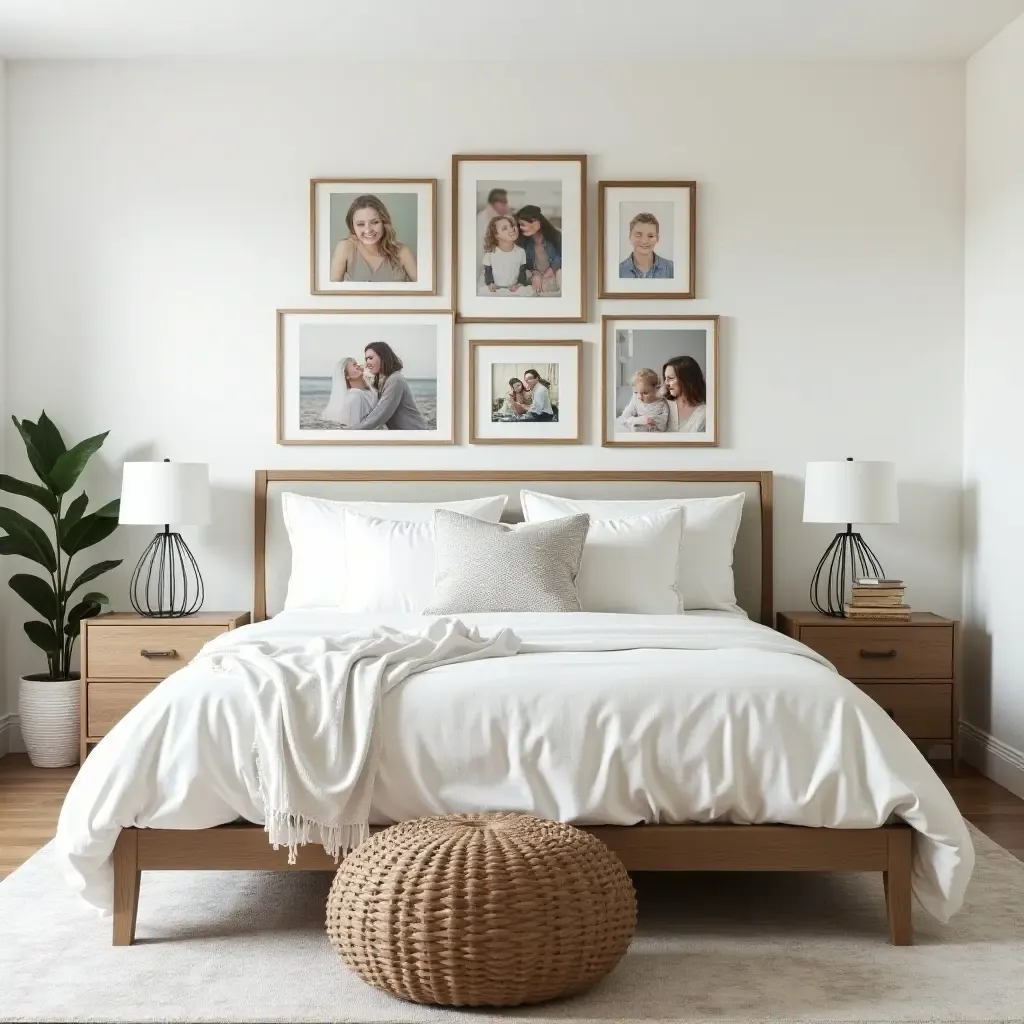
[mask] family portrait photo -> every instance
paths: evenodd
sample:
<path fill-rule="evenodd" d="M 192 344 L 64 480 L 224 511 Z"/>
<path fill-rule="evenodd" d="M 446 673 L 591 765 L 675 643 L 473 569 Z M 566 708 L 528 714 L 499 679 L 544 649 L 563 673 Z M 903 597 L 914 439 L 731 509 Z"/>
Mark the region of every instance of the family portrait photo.
<path fill-rule="evenodd" d="M 470 343 L 471 374 L 470 378 L 471 438 L 472 443 L 522 443 L 537 440 L 573 442 L 579 438 L 580 372 L 581 342 L 499 341 L 472 339 Z"/>
<path fill-rule="evenodd" d="M 457 156 L 453 158 L 455 236 L 453 240 L 457 318 L 463 322 L 534 320 L 559 321 L 583 319 L 585 280 L 585 157 L 491 157 Z"/>
<path fill-rule="evenodd" d="M 561 182 L 555 181 L 504 182 L 479 181 L 477 187 L 479 253 L 478 294 L 485 297 L 558 297 L 561 293 L 562 235 L 560 226 L 562 218 Z"/>
<path fill-rule="evenodd" d="M 279 314 L 279 440 L 283 443 L 347 443 L 444 442 L 452 438 L 452 331 L 450 314 L 298 312 Z"/>
<path fill-rule="evenodd" d="M 313 294 L 435 294 L 434 255 L 435 184 L 433 180 L 381 180 L 376 182 L 314 179 L 311 183 L 311 260 Z"/>
<path fill-rule="evenodd" d="M 604 445 L 717 445 L 717 373 L 718 317 L 654 317 L 604 318 L 605 420 Z"/>
<path fill-rule="evenodd" d="M 599 297 L 694 298 L 695 258 L 695 184 L 691 182 L 599 182 Z"/>

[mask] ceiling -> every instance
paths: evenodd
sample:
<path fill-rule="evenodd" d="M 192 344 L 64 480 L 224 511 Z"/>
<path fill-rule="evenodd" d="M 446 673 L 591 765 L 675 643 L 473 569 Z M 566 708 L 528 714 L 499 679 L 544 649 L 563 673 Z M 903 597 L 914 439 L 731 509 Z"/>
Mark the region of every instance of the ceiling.
<path fill-rule="evenodd" d="M 876 60 L 965 60 L 1024 10 L 1024 0 L 443 0 L 0 0 L 0 55 L 11 58 L 260 57 L 320 57 L 363 60 L 405 58 L 443 60 L 619 60 L 631 62 L 705 59 Z"/>

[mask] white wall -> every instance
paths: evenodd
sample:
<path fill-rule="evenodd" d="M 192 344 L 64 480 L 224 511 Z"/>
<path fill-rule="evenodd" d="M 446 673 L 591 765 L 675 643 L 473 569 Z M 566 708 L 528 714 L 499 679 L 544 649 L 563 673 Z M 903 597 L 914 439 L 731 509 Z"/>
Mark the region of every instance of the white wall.
<path fill-rule="evenodd" d="M 528 67 L 219 63 L 12 63 L 9 69 L 9 374 L 6 385 L 11 411 L 33 415 L 43 406 L 74 439 L 109 426 L 112 434 L 87 482 L 97 500 L 115 495 L 121 461 L 129 457 L 207 460 L 216 484 L 215 523 L 196 538 L 196 551 L 209 583 L 208 607 L 250 607 L 252 471 L 259 466 L 772 468 L 778 475 L 776 607 L 807 607 L 806 584 L 832 530 L 799 523 L 804 463 L 825 458 L 894 459 L 899 466 L 903 522 L 867 532 L 888 570 L 908 578 L 912 603 L 953 615 L 961 609 L 960 517 L 963 335 L 963 67 L 927 64 L 634 66 L 615 64 Z M 341 305 L 308 296 L 308 179 L 312 176 L 434 175 L 441 180 L 440 224 L 447 227 L 450 155 L 517 151 L 586 153 L 589 158 L 591 279 L 595 265 L 596 180 L 675 177 L 698 180 L 698 300 L 687 303 L 591 303 L 589 323 L 531 330 L 532 335 L 584 339 L 589 444 L 567 448 L 307 449 L 275 446 L 274 307 Z M 601 450 L 596 369 L 601 311 L 721 313 L 721 448 L 696 451 Z M 34 657 L 20 635 L 20 611 L 10 624 L 9 680 Z M 134 561 L 147 531 L 132 528 L 107 545 Z M 449 302 L 447 234 L 442 232 L 442 308 Z M 127 571 L 106 587 L 124 607 Z M 515 83 L 531 82 L 529 103 L 517 102 Z M 497 324 L 490 335 L 507 338 L 514 328 Z"/>
<path fill-rule="evenodd" d="M 1024 20 L 1022 16 L 967 63 L 966 337 L 964 434 L 965 488 L 965 589 L 966 719 L 975 728 L 968 730 L 968 748 L 973 761 L 1020 796 L 1024 796 L 1024 561 L 1022 554 L 1021 512 L 1024 507 L 1024 431 L 1019 416 L 1024 378 Z"/>

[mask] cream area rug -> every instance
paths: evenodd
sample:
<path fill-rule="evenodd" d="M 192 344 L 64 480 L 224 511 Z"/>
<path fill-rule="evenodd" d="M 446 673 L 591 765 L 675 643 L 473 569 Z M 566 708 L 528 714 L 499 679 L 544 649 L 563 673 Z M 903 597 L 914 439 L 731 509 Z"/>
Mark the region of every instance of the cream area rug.
<path fill-rule="evenodd" d="M 615 971 L 592 991 L 572 1000 L 501 1012 L 439 1010 L 403 1003 L 366 986 L 338 962 L 324 935 L 324 906 L 331 876 L 245 873 L 144 873 L 135 947 L 111 948 L 110 925 L 69 893 L 58 877 L 50 848 L 41 851 L 0 885 L 0 1020 L 63 1021 L 371 1022 L 566 1021 L 590 1022 L 668 1021 L 743 1024 L 767 1022 L 1019 1022 L 1024 1020 L 1024 865 L 978 832 L 972 831 L 979 857 L 964 910 L 945 927 L 915 908 L 915 946 L 898 949 L 887 945 L 881 879 L 876 875 L 639 875 L 640 927 L 631 949 Z"/>

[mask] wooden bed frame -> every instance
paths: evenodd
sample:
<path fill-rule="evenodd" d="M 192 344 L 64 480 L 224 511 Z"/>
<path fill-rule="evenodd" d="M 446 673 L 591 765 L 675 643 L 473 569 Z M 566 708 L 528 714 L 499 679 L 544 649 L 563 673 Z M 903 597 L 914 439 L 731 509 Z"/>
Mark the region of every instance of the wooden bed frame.
<path fill-rule="evenodd" d="M 630 871 L 765 871 L 882 872 L 890 943 L 905 946 L 912 942 L 911 860 L 913 831 L 903 823 L 878 828 L 852 830 L 776 825 L 665 825 L 595 826 L 584 829 L 608 844 Z M 295 865 L 288 865 L 286 850 L 273 851 L 262 826 L 244 823 L 194 831 L 126 828 L 121 833 L 114 849 L 113 945 L 132 945 L 143 870 L 202 870 L 335 871 L 336 865 L 319 846 L 304 846 Z M 266 573 L 267 493 L 269 482 L 425 481 L 519 483 L 625 482 L 757 484 L 760 498 L 761 574 L 760 621 L 772 626 L 772 473 L 767 471 L 593 472 L 571 471 L 371 471 L 289 470 L 256 472 L 255 489 L 254 620 L 267 617 Z"/>

